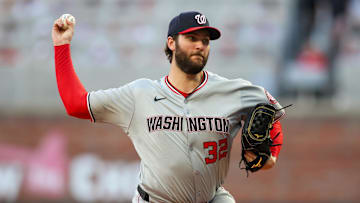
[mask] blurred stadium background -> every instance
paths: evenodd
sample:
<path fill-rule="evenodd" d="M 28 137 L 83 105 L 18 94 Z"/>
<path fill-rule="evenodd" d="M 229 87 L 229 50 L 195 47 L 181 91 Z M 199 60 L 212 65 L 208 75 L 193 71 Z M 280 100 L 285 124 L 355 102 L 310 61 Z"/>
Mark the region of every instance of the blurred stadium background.
<path fill-rule="evenodd" d="M 129 202 L 135 190 L 138 170 L 138 158 L 128 138 L 117 127 L 75 119 L 67 116 L 61 102 L 57 89 L 54 69 L 53 48 L 51 40 L 51 29 L 53 21 L 64 13 L 71 13 L 76 17 L 77 23 L 72 45 L 73 62 L 78 74 L 88 91 L 116 87 L 141 77 L 156 79 L 168 73 L 169 65 L 163 52 L 168 24 L 172 17 L 183 11 L 196 10 L 203 12 L 209 19 L 210 23 L 222 30 L 222 38 L 211 43 L 212 47 L 207 69 L 230 78 L 242 77 L 266 88 L 284 105 L 293 103 L 294 107 L 287 109 L 287 117 L 283 120 L 284 144 L 278 163 L 274 169 L 253 174 L 246 178 L 246 173 L 237 169 L 240 158 L 240 146 L 238 138 L 232 149 L 230 171 L 224 185 L 239 202 L 260 202 L 265 200 L 275 202 L 358 202 L 360 198 L 360 158 L 360 107 L 360 0 L 228 0 L 224 1 L 206 0 L 191 1 L 139 0 L 0 0 L 0 202 Z"/>

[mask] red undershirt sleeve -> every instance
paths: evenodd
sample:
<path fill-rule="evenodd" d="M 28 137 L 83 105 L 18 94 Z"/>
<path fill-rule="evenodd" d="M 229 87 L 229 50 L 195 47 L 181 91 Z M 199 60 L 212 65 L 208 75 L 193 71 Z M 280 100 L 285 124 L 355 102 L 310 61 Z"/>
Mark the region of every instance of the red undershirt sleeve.
<path fill-rule="evenodd" d="M 57 84 L 59 93 L 68 114 L 75 117 L 83 119 L 91 119 L 90 112 L 89 114 L 87 103 L 87 98 L 88 94 L 75 72 L 71 59 L 70 44 L 64 44 L 66 45 L 54 46 L 55 54 L 55 64 Z"/>
<path fill-rule="evenodd" d="M 283 143 L 283 134 L 281 125 L 280 121 L 276 121 L 273 125 L 273 127 L 271 131 L 270 132 L 270 136 L 273 141 L 273 143 L 274 145 L 279 144 L 281 145 L 270 147 L 270 148 L 272 156 L 277 157 L 278 157 L 279 154 Z"/>

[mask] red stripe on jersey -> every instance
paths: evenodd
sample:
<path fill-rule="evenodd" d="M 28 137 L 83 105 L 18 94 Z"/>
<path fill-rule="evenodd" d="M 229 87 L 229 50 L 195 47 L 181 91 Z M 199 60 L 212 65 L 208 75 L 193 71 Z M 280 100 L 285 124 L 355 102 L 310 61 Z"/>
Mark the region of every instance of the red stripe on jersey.
<path fill-rule="evenodd" d="M 68 114 L 75 117 L 85 119 L 91 119 L 87 104 L 87 92 L 80 81 L 76 74 L 72 63 L 70 49 L 70 44 L 67 44 L 59 46 L 54 46 L 55 52 L 55 62 L 56 76 L 58 88 L 59 93 Z"/>
<path fill-rule="evenodd" d="M 180 94 L 184 96 L 185 98 L 189 96 L 190 94 L 191 93 L 187 93 L 183 92 L 175 87 L 175 86 L 171 84 L 171 83 L 168 79 L 168 77 L 166 78 L 169 85 L 175 90 L 177 94 Z"/>
<path fill-rule="evenodd" d="M 166 84 L 169 88 L 171 90 L 178 95 L 180 95 L 180 93 L 176 91 L 178 90 L 172 86 L 168 79 L 168 76 L 165 77 L 165 82 Z"/>
<path fill-rule="evenodd" d="M 270 147 L 270 148 L 272 156 L 277 157 L 278 157 L 279 154 L 283 143 L 283 134 L 281 125 L 280 121 L 276 121 L 273 125 L 273 127 L 270 132 L 270 136 L 273 141 L 273 143 L 274 145 L 279 144 L 281 145 Z M 277 134 L 278 136 L 275 139 L 275 137 Z"/>
<path fill-rule="evenodd" d="M 185 98 L 189 96 L 200 89 L 207 83 L 208 79 L 208 73 L 206 71 L 202 71 L 204 72 L 204 78 L 203 76 L 202 81 L 200 85 L 193 91 L 191 93 L 187 93 L 183 92 L 182 91 L 178 89 L 173 85 L 171 83 L 168 79 L 168 76 L 165 77 L 165 81 L 167 86 L 174 92 L 179 95 L 180 95 L 180 94 L 184 96 Z"/>
<path fill-rule="evenodd" d="M 205 70 L 204 73 L 204 77 L 201 85 L 198 85 L 200 86 L 191 93 L 192 94 L 197 91 L 203 87 L 204 87 L 208 80 L 208 74 Z"/>

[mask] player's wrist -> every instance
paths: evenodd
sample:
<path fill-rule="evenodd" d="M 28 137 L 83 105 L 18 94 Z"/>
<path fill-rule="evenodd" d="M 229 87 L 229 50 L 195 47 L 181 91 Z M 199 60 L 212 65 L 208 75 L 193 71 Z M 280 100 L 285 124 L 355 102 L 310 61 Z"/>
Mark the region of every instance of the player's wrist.
<path fill-rule="evenodd" d="M 275 157 L 271 155 L 267 161 L 266 162 L 266 163 L 262 169 L 266 170 L 269 169 L 273 168 L 275 166 L 276 162 L 276 157 Z"/>
<path fill-rule="evenodd" d="M 64 50 L 70 50 L 70 44 L 63 44 L 55 45 L 54 43 L 54 46 L 55 56 L 59 56 L 62 55 Z"/>
<path fill-rule="evenodd" d="M 68 44 L 72 43 L 71 42 L 70 40 L 63 40 L 65 41 L 53 42 L 54 47 L 55 46 L 60 46 Z"/>

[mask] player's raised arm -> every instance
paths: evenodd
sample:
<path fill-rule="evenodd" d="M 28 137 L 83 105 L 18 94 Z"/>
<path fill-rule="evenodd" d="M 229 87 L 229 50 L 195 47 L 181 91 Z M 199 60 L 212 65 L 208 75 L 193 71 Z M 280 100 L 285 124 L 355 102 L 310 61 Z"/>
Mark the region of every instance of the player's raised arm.
<path fill-rule="evenodd" d="M 61 98 L 68 114 L 72 116 L 84 119 L 91 119 L 87 106 L 87 92 L 80 81 L 75 72 L 72 62 L 71 58 L 70 45 L 74 32 L 75 19 L 70 15 L 63 16 L 56 20 L 55 21 L 52 28 L 52 37 L 55 53 L 55 62 L 56 76 L 58 88 Z"/>

